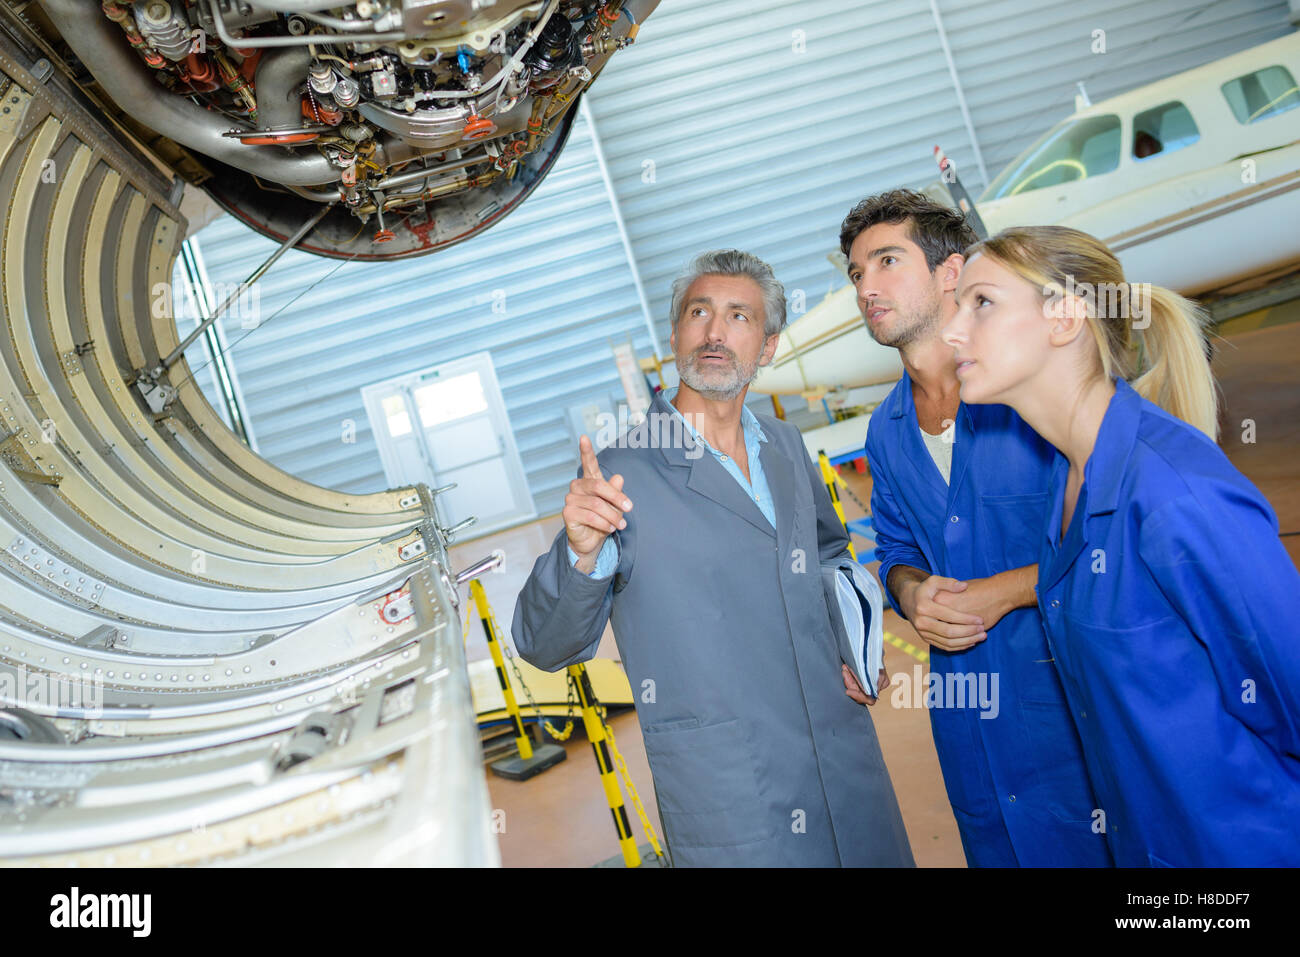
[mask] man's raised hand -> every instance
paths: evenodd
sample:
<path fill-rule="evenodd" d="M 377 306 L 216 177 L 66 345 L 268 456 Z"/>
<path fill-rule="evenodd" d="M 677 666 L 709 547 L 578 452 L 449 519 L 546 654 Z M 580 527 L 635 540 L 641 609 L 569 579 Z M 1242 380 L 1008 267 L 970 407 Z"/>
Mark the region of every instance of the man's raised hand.
<path fill-rule="evenodd" d="M 631 509 L 633 503 L 623 494 L 623 476 L 615 474 L 608 481 L 603 477 L 590 440 L 585 435 L 580 437 L 580 453 L 584 474 L 571 482 L 562 513 L 569 546 L 579 558 L 578 569 L 588 573 L 595 567 L 595 559 L 609 534 L 626 527 L 625 512 Z"/>

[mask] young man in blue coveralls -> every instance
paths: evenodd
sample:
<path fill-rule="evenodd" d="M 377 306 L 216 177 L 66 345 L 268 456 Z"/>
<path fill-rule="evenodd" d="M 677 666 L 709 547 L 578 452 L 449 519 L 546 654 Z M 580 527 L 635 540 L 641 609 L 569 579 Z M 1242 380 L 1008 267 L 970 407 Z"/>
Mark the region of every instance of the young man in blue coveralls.
<path fill-rule="evenodd" d="M 1108 866 L 1112 863 L 1101 826 L 1094 824 L 1096 805 L 1085 769 L 1081 747 L 1045 637 L 1036 601 L 1037 559 L 1054 451 L 1007 406 L 961 404 L 953 349 L 940 340 L 940 330 L 957 310 L 954 293 L 965 250 L 976 238 L 961 214 L 905 189 L 864 199 L 844 220 L 840 241 L 868 330 L 876 342 L 899 349 L 905 376 L 872 414 L 865 449 L 873 479 L 872 508 L 881 578 L 891 604 L 931 646 L 928 704 L 938 759 L 970 866 Z M 864 704 L 867 699 L 847 669 L 843 675 L 849 695 Z M 974 688 L 993 690 L 994 702 L 974 692 Z"/>

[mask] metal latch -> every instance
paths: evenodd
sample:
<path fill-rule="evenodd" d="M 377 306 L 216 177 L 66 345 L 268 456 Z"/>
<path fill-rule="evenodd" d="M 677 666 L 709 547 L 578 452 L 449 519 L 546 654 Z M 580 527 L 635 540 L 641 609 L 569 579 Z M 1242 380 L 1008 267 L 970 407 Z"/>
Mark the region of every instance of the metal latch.
<path fill-rule="evenodd" d="M 425 553 L 426 547 L 423 539 L 419 539 L 399 549 L 398 554 L 400 559 L 404 561 L 409 561 Z"/>
<path fill-rule="evenodd" d="M 409 593 L 402 593 L 385 602 L 381 607 L 380 616 L 390 624 L 395 624 L 408 618 L 414 613 L 413 599 Z"/>

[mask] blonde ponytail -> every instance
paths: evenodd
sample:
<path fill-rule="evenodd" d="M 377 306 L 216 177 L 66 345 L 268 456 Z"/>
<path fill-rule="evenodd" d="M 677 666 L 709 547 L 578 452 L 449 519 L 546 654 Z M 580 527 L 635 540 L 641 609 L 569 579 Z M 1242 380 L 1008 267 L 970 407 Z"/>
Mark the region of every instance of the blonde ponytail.
<path fill-rule="evenodd" d="M 1218 395 L 1205 346 L 1208 317 L 1205 311 L 1189 300 L 1166 288 L 1133 283 L 1135 305 L 1133 326 L 1139 345 L 1137 374 L 1130 383 L 1140 395 L 1217 440 L 1218 434 Z"/>

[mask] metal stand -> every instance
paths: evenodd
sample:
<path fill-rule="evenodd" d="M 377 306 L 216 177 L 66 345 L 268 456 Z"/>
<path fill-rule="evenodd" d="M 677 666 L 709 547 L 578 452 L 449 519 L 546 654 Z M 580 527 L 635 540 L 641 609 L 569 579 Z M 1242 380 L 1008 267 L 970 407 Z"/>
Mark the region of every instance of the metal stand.
<path fill-rule="evenodd" d="M 494 774 L 512 780 L 526 780 L 565 760 L 567 755 L 563 747 L 556 744 L 534 745 L 524 724 L 516 698 L 508 678 L 494 619 L 482 585 L 477 579 L 470 582 L 470 592 L 479 615 L 510 718 L 514 727 L 517 755 L 501 759 L 489 765 Z"/>

